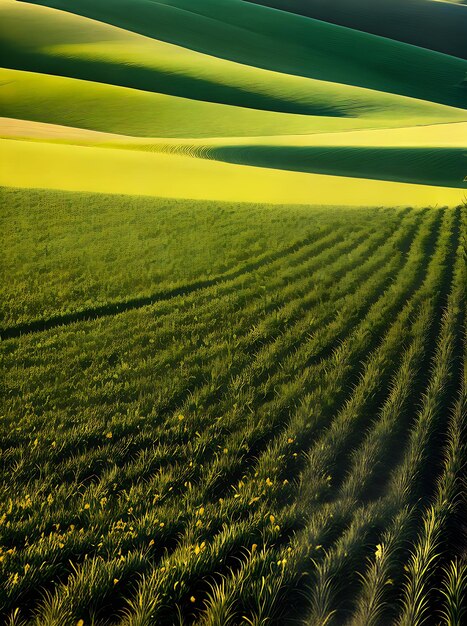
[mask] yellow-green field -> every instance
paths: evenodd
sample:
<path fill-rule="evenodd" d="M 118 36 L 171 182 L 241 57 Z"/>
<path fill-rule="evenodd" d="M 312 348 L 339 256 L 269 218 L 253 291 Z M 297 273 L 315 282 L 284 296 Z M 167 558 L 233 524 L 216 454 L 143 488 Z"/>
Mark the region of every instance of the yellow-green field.
<path fill-rule="evenodd" d="M 0 426 L 0 623 L 9 626 L 464 626 L 467 591 L 465 471 L 466 461 L 467 60 L 435 50 L 461 50 L 463 44 L 438 37 L 426 48 L 402 42 L 418 39 L 395 21 L 392 39 L 295 14 L 241 0 L 0 0 L 0 221 L 2 260 L 0 267 L 0 353 L 2 372 Z M 368 24 L 361 3 L 355 0 L 356 25 Z"/>
<path fill-rule="evenodd" d="M 6 66 L 1 72 L 2 138 L 67 143 L 71 148 L 3 143 L 2 185 L 20 186 L 224 200 L 365 205 L 374 204 L 413 205 L 458 204 L 466 188 L 467 89 L 462 85 L 467 62 L 446 55 L 235 0 L 199 3 L 193 13 L 185 2 L 145 2 L 138 0 L 75 2 L 72 14 L 58 9 L 70 7 L 59 2 L 34 4 L 1 0 L 0 44 Z M 148 152 L 181 154 L 183 158 L 155 155 Z M 102 135 L 81 134 L 79 129 L 98 131 Z M 94 148 L 90 150 L 76 149 L 76 144 Z M 211 161 L 230 162 L 228 167 Z M 129 153 L 136 148 L 146 154 Z"/>

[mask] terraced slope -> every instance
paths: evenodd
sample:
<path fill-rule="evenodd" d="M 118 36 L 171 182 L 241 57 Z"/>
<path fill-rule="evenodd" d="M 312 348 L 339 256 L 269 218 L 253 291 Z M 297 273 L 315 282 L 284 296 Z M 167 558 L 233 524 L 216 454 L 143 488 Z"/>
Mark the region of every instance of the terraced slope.
<path fill-rule="evenodd" d="M 26 327 L 0 344 L 5 371 L 5 413 L 1 422 L 2 470 L 0 484 L 0 602 L 2 619 L 15 614 L 13 623 L 74 626 L 82 620 L 96 624 L 232 624 L 267 622 L 274 624 L 412 624 L 430 614 L 446 625 L 441 611 L 457 609 L 452 591 L 462 582 L 459 566 L 462 505 L 458 497 L 465 447 L 466 394 L 462 371 L 465 357 L 466 207 L 429 209 L 266 207 L 198 203 L 57 192 L 9 190 L 1 198 L 14 223 L 8 244 L 11 282 L 2 281 L 2 297 L 11 304 L 4 322 L 9 328 L 43 314 L 44 327 Z M 185 290 L 163 294 L 175 275 Z M 34 253 L 22 276 L 16 259 L 28 256 Z M 87 306 L 84 320 L 65 315 Z M 133 301 L 141 293 L 160 295 L 151 301 Z M 22 285 L 20 302 L 10 297 Z M 437 591 L 444 584 L 449 601 Z"/>

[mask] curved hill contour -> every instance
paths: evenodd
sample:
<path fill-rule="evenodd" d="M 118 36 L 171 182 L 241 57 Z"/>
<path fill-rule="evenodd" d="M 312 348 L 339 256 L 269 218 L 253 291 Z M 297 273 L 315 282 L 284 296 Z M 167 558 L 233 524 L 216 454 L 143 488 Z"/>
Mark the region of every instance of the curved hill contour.
<path fill-rule="evenodd" d="M 190 0 L 153 1 L 147 0 L 76 0 L 72 5 L 64 0 L 42 0 L 36 3 L 69 11 L 151 37 L 222 58 L 270 70 L 383 91 L 463 108 L 467 108 L 467 90 L 463 84 L 467 70 L 467 61 L 395 41 L 305 17 L 277 11 L 238 0 L 200 0 L 194 3 Z"/>
<path fill-rule="evenodd" d="M 462 58 L 467 59 L 467 9 L 465 0 L 449 0 L 445 1 L 425 0 L 271 0 L 245 0 L 253 3 L 302 15 L 415 45 Z"/>
<path fill-rule="evenodd" d="M 21 175 L 31 182 L 40 180 L 25 168 L 43 171 L 37 159 L 42 149 L 56 165 L 43 179 L 55 188 L 111 191 L 111 164 L 135 180 L 123 180 L 117 187 L 122 191 L 178 196 L 192 193 L 197 197 L 224 198 L 273 200 L 274 192 L 285 202 L 284 191 L 301 203 L 311 193 L 314 202 L 359 202 L 369 204 L 370 181 L 376 199 L 379 185 L 386 201 L 394 203 L 404 192 L 414 205 L 430 198 L 460 198 L 466 184 L 465 124 L 467 120 L 467 61 L 426 49 L 241 0 L 142 0 L 41 0 L 30 3 L 0 0 L 0 50 L 7 66 L 0 70 L 0 115 L 16 122 L 3 123 L 4 150 L 14 159 L 23 154 Z M 87 154 L 97 172 L 100 159 L 103 182 L 92 176 L 84 164 Z M 154 167 L 166 172 L 166 181 L 150 175 Z M 298 195 L 291 190 L 295 180 L 304 186 Z M 244 180 L 242 194 L 229 182 Z M 391 194 L 388 185 L 407 185 Z M 274 175 L 282 182 L 271 185 Z M 17 184 L 19 178 L 6 168 Z M 198 174 L 194 181 L 190 167 Z"/>

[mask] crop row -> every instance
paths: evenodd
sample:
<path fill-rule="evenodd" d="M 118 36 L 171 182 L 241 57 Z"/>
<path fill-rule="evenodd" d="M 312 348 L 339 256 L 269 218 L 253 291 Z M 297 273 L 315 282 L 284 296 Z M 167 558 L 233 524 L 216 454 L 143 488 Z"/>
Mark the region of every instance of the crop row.
<path fill-rule="evenodd" d="M 313 625 L 352 619 L 354 624 L 379 623 L 387 595 L 399 607 L 390 617 L 402 623 L 409 594 L 427 590 L 428 582 L 415 580 L 411 564 L 435 538 L 422 536 L 431 514 L 420 513 L 419 503 L 434 495 L 433 479 L 427 480 L 428 454 L 435 450 L 434 441 L 455 452 L 455 433 L 446 437 L 442 410 L 459 386 L 457 353 L 464 306 L 465 262 L 460 244 L 465 233 L 465 209 L 375 213 L 373 219 L 357 211 L 353 221 L 320 218 L 320 229 L 298 246 L 224 282 L 120 315 L 72 324 L 6 341 L 2 346 L 7 373 L 6 414 L 1 423 L 3 458 L 0 567 L 7 582 L 0 591 L 5 612 L 19 605 L 31 624 L 72 626 L 78 621 L 132 625 L 159 623 L 243 624 L 284 623 L 283 606 L 292 606 Z M 400 573 L 400 560 L 407 560 L 407 581 Z M 444 461 L 434 451 L 440 477 Z M 408 555 L 406 537 L 414 544 L 413 556 Z M 404 443 L 396 453 L 391 452 L 400 436 Z"/>

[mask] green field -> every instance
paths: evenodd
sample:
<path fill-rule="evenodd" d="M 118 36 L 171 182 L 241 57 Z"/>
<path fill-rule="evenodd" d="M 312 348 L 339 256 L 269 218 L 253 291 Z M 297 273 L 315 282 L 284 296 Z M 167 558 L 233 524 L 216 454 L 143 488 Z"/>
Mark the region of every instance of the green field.
<path fill-rule="evenodd" d="M 361 206 L 375 204 L 384 196 L 386 205 L 456 205 L 463 201 L 466 181 L 467 60 L 401 42 L 237 0 L 204 0 L 195 5 L 187 0 L 80 0 L 72 4 L 58 1 L 28 3 L 0 0 L 0 49 L 5 66 L 0 71 L 0 141 L 2 157 L 0 184 L 7 187 L 41 187 L 74 191 L 138 194 L 172 198 Z M 351 132 L 388 131 L 360 144 Z M 432 135 L 436 125 L 457 141 L 447 145 L 441 132 Z"/>
<path fill-rule="evenodd" d="M 2 365 L 0 428 L 0 624 L 7 626 L 463 626 L 467 613 L 466 463 L 467 65 L 459 33 L 463 8 L 424 0 L 394 4 L 390 20 L 386 1 L 361 10 L 367 0 L 351 0 L 353 28 L 342 27 L 337 1 L 331 19 L 306 17 L 321 3 L 227 0 L 0 0 L 0 357 Z M 417 32 L 399 17 L 423 5 Z M 433 38 L 428 27 L 436 13 L 443 17 Z"/>
<path fill-rule="evenodd" d="M 433 605 L 437 611 L 450 606 L 433 582 L 452 593 L 447 570 L 458 552 L 452 540 L 463 510 L 453 506 L 459 490 L 465 392 L 462 375 L 466 217 L 466 209 L 341 208 L 221 204 L 40 191 L 4 190 L 2 197 L 10 230 L 2 291 L 5 403 L 2 421 L 1 604 L 4 616 L 21 607 L 16 623 L 73 626 L 82 618 L 85 624 L 287 624 L 299 619 L 308 624 L 337 623 L 413 624 L 411 611 L 421 616 Z M 419 568 L 428 556 L 433 559 L 427 572 Z M 421 597 L 413 604 L 414 587 Z"/>

